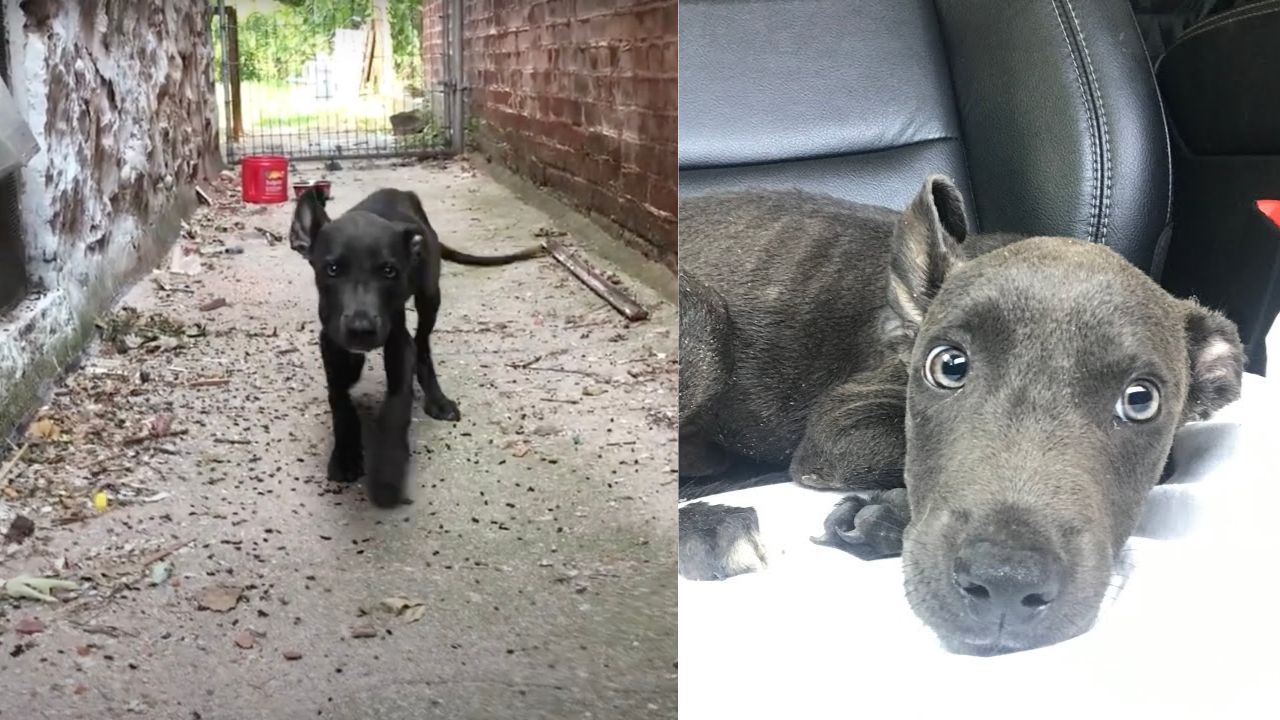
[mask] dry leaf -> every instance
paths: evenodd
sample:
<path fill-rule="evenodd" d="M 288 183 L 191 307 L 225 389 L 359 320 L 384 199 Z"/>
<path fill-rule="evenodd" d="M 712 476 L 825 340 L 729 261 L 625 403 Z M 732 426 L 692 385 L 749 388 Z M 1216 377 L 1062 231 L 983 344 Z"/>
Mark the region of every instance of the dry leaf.
<path fill-rule="evenodd" d="M 27 433 L 28 437 L 35 440 L 49 440 L 54 438 L 59 434 L 59 429 L 56 423 L 50 418 L 41 418 L 32 423 L 29 427 Z"/>
<path fill-rule="evenodd" d="M 398 614 L 407 608 L 415 604 L 416 602 L 404 597 L 394 596 L 382 600 L 381 605 L 387 610 L 393 613 Z"/>
<path fill-rule="evenodd" d="M 213 586 L 202 591 L 197 600 L 198 609 L 220 612 L 227 612 L 236 607 L 242 592 L 241 588 L 224 586 Z"/>
<path fill-rule="evenodd" d="M 425 616 L 426 608 L 425 602 L 421 600 L 398 596 L 394 596 L 382 600 L 381 604 L 384 609 L 395 614 L 407 623 L 417 622 Z"/>
<path fill-rule="evenodd" d="M 530 446 L 522 441 L 515 443 L 512 452 L 513 456 L 519 458 L 526 456 L 531 450 Z"/>

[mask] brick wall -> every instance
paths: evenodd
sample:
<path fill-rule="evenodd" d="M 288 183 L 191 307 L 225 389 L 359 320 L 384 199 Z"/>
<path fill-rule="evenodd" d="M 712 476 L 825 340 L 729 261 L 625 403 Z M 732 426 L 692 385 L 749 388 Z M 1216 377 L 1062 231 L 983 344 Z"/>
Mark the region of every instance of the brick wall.
<path fill-rule="evenodd" d="M 641 239 L 648 254 L 674 265 L 676 255 L 677 169 L 677 0 L 465 0 L 464 68 L 470 91 L 469 117 L 479 120 L 479 142 L 486 152 L 534 182 L 560 192 L 581 208 L 605 217 Z M 440 0 L 427 0 L 424 12 L 424 57 L 430 77 L 438 75 L 440 31 Z"/>

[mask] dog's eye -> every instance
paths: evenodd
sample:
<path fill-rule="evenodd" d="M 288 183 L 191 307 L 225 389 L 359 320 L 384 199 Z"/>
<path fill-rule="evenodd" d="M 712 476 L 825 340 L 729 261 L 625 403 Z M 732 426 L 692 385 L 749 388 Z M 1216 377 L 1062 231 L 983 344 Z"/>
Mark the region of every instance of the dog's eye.
<path fill-rule="evenodd" d="M 1156 416 L 1159 410 L 1159 391 L 1153 383 L 1145 380 L 1138 380 L 1128 386 L 1117 401 L 1115 408 L 1115 414 L 1123 420 L 1133 422 L 1144 422 L 1150 420 Z"/>
<path fill-rule="evenodd" d="M 964 352 L 952 346 L 940 346 L 935 348 L 929 353 L 924 367 L 926 380 L 935 387 L 943 389 L 957 389 L 963 386 L 967 375 L 968 365 L 968 359 Z"/>
<path fill-rule="evenodd" d="M 383 265 L 382 268 L 382 273 L 385 277 L 389 279 L 393 279 L 397 276 L 398 272 L 397 268 L 392 265 Z"/>
<path fill-rule="evenodd" d="M 325 267 L 326 274 L 330 277 L 335 277 L 339 274 L 340 270 L 339 266 L 335 263 L 328 263 Z"/>

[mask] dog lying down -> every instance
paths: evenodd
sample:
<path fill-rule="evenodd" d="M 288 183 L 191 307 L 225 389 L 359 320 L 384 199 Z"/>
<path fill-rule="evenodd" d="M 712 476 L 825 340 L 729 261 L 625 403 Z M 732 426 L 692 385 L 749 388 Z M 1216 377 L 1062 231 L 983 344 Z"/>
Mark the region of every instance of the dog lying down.
<path fill-rule="evenodd" d="M 869 559 L 902 554 L 907 600 L 952 652 L 993 655 L 1056 643 L 1084 632 L 1095 620 L 1119 552 L 1132 532 L 1147 493 L 1161 479 L 1177 427 L 1204 418 L 1239 397 L 1244 357 L 1236 328 L 1227 318 L 1192 301 L 1176 299 L 1107 247 L 1065 238 L 969 234 L 961 195 L 949 180 L 934 176 L 902 214 L 801 192 L 752 191 L 702 196 L 681 201 L 681 313 L 680 455 L 682 476 L 715 474 L 733 454 L 768 463 L 789 462 L 790 479 L 812 488 L 854 491 L 835 506 L 818 541 Z M 688 579 L 719 579 L 760 567 L 764 560 L 752 510 L 695 503 L 681 508 L 680 571 Z"/>
<path fill-rule="evenodd" d="M 415 374 L 425 394 L 424 411 L 435 420 L 459 421 L 459 407 L 442 392 L 431 358 L 429 338 L 441 303 L 439 280 L 442 258 L 466 265 L 501 265 L 542 255 L 540 246 L 503 256 L 481 257 L 460 252 L 440 243 L 415 193 L 389 189 L 379 189 L 333 221 L 326 213 L 324 196 L 309 189 L 298 198 L 289 235 L 291 247 L 308 260 L 314 271 L 321 328 L 319 343 L 324 365 L 333 424 L 334 446 L 328 465 L 328 476 L 333 481 L 352 482 L 366 472 L 360 421 L 349 391 L 361 376 L 366 353 L 383 347 L 387 392 L 377 419 L 367 475 L 367 489 L 372 503 L 387 508 L 406 501 L 403 493 L 410 454 L 408 440 Z M 413 296 L 419 319 L 414 337 L 407 329 L 405 304 Z"/>

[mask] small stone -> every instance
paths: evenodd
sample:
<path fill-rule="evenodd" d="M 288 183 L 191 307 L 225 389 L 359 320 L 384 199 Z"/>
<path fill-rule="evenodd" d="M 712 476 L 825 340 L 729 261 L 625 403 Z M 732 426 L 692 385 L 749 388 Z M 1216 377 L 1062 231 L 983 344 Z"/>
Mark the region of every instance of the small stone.
<path fill-rule="evenodd" d="M 295 650 L 287 650 L 282 653 L 285 660 L 292 661 L 298 660 L 302 658 L 303 654 L 299 651 Z"/>
<path fill-rule="evenodd" d="M 353 638 L 361 639 L 366 638 L 372 638 L 377 636 L 377 630 L 373 627 L 369 625 L 359 625 L 351 628 L 350 635 Z"/>

